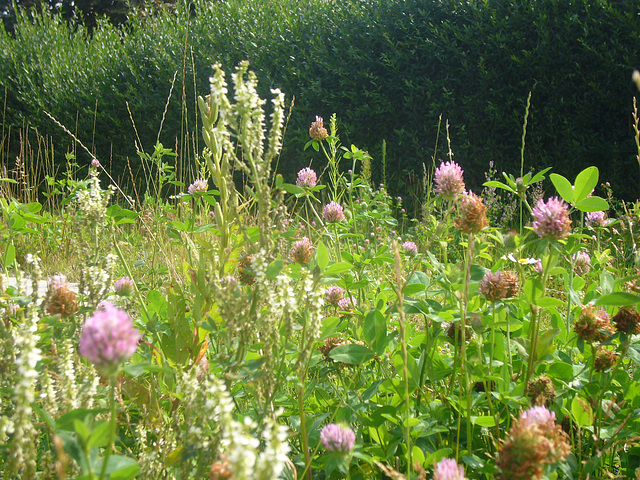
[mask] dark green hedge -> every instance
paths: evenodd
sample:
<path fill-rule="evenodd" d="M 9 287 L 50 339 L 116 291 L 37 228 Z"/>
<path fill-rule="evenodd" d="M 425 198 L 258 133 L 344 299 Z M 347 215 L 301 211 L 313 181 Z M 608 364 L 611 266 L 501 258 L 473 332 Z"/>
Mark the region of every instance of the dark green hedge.
<path fill-rule="evenodd" d="M 230 0 L 219 2 L 199 2 L 192 8 L 178 7 L 175 12 L 161 11 L 129 23 L 128 34 L 103 22 L 89 37 L 82 29 L 71 34 L 63 21 L 43 16 L 36 24 L 18 19 L 15 38 L 0 34 L 0 80 L 8 90 L 7 125 L 19 126 L 27 122 L 57 137 L 59 146 L 66 149 L 70 142 L 41 111 L 48 110 L 91 147 L 95 123 L 95 152 L 104 161 L 112 158 L 115 175 L 122 174 L 126 156 L 136 165 L 135 136 L 126 106 L 127 101 L 145 150 L 150 151 L 155 141 L 171 82 L 177 71 L 176 82 L 160 139 L 166 146 L 183 145 L 184 134 L 199 130 L 193 93 L 206 94 L 211 63 L 220 61 L 229 74 L 239 61 L 247 58 L 260 79 L 263 97 L 275 86 L 296 99 L 279 168 L 290 179 L 314 154 L 302 151 L 310 122 L 318 115 L 339 114 L 343 143 L 354 143 L 372 154 L 379 177 L 382 140 L 386 138 L 389 182 L 393 190 L 405 192 L 415 186 L 406 183 L 431 162 L 440 114 L 450 122 L 452 148 L 471 187 L 478 188 L 491 159 L 500 171 L 519 172 L 522 124 L 527 96 L 532 92 L 524 168 L 550 167 L 569 177 L 591 164 L 600 167 L 602 181 L 610 181 L 616 194 L 628 199 L 638 198 L 638 172 L 630 111 L 635 91 L 630 79 L 633 69 L 640 67 L 640 6 L 636 0 L 607 1 L 597 0 L 525 0 L 512 3 L 500 0 L 356 0 L 339 2 L 286 0 L 275 2 Z M 441 132 L 439 151 L 447 149 Z M 184 148 L 183 166 L 190 161 Z"/>

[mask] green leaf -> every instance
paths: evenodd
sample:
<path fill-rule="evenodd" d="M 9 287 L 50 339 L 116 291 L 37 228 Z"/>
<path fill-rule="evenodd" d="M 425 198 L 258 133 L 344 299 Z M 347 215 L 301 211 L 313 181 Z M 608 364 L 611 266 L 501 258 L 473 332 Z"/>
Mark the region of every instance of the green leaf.
<path fill-rule="evenodd" d="M 347 345 L 342 345 L 330 350 L 329 357 L 338 362 L 354 365 L 360 365 L 374 358 L 374 353 L 368 348 L 364 346 L 356 344 L 351 344 Z"/>
<path fill-rule="evenodd" d="M 329 261 L 329 253 L 326 247 L 322 241 L 319 241 L 316 250 L 316 261 L 322 273 L 327 268 Z"/>
<path fill-rule="evenodd" d="M 324 272 L 325 275 L 336 275 L 350 270 L 354 267 L 350 263 L 344 262 L 336 262 L 328 267 Z"/>
<path fill-rule="evenodd" d="M 533 277 L 529 277 L 526 281 L 523 288 L 527 302 L 531 304 L 536 305 L 538 299 L 544 290 L 544 286 L 541 280 L 537 278 Z"/>
<path fill-rule="evenodd" d="M 552 168 L 548 167 L 534 175 L 529 182 L 529 184 L 533 184 L 543 180 L 544 178 L 544 174 Z"/>
<path fill-rule="evenodd" d="M 607 201 L 601 197 L 595 196 L 591 196 L 593 197 L 588 197 L 576 202 L 575 206 L 578 210 L 586 212 L 590 212 L 605 211 L 609 209 L 609 205 Z"/>
<path fill-rule="evenodd" d="M 363 331 L 364 339 L 378 356 L 383 353 L 387 343 L 386 341 L 387 337 L 387 325 L 385 316 L 378 310 L 371 310 L 366 316 L 364 320 Z"/>
<path fill-rule="evenodd" d="M 516 193 L 515 189 L 514 189 L 507 185 L 501 182 L 497 181 L 488 181 L 482 184 L 486 187 L 491 187 L 500 188 L 508 191 L 512 193 Z"/>
<path fill-rule="evenodd" d="M 15 247 L 11 242 L 7 247 L 5 251 L 4 260 L 3 259 L 5 268 L 7 268 L 14 262 L 16 254 Z"/>
<path fill-rule="evenodd" d="M 121 455 L 111 455 L 109 458 L 106 470 L 106 474 L 110 474 L 110 480 L 130 480 L 136 477 L 140 471 L 140 467 L 135 459 Z M 104 460 L 104 457 L 97 459 L 93 466 L 95 471 L 101 471 Z"/>
<path fill-rule="evenodd" d="M 591 166 L 580 172 L 577 176 L 574 184 L 573 201 L 577 209 L 577 204 L 588 197 L 593 191 L 597 185 L 599 174 L 597 167 Z"/>
<path fill-rule="evenodd" d="M 535 303 L 537 306 L 542 307 L 558 307 L 563 305 L 566 303 L 562 300 L 557 298 L 549 297 L 541 297 L 543 298 L 538 298 Z"/>
<path fill-rule="evenodd" d="M 558 192 L 565 201 L 570 204 L 573 204 L 574 194 L 573 186 L 571 184 L 566 178 L 560 175 L 554 173 L 550 174 L 550 178 L 553 184 Z"/>
<path fill-rule="evenodd" d="M 593 424 L 593 411 L 591 407 L 587 401 L 579 398 L 577 395 L 573 399 L 571 406 L 571 412 L 573 416 L 575 421 L 580 428 L 584 428 Z"/>
<path fill-rule="evenodd" d="M 603 295 L 596 300 L 595 304 L 599 306 L 606 305 L 621 306 L 625 306 L 634 305 L 640 303 L 640 296 L 635 295 L 630 293 L 622 292 L 616 292 L 612 293 Z"/>
<path fill-rule="evenodd" d="M 471 423 L 482 427 L 494 427 L 496 424 L 495 417 L 491 416 L 471 416 Z"/>

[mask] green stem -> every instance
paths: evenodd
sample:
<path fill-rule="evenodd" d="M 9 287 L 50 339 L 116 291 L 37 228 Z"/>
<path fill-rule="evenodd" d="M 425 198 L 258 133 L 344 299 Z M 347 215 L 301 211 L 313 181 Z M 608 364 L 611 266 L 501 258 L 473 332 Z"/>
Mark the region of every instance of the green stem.
<path fill-rule="evenodd" d="M 302 446 L 305 460 L 305 470 L 307 474 L 307 480 L 312 480 L 312 474 L 310 466 L 311 462 L 309 451 L 308 439 L 306 430 L 306 426 L 304 405 L 304 401 L 303 397 L 304 393 L 303 386 L 303 379 L 300 379 L 300 384 L 298 388 L 298 402 L 300 421 L 302 442 Z"/>
<path fill-rule="evenodd" d="M 109 388 L 110 392 L 109 396 L 110 418 L 110 423 L 109 436 L 106 448 L 99 480 L 103 480 L 105 477 L 109 460 L 112 450 L 116 432 L 117 424 L 117 405 L 115 399 L 115 394 L 117 374 L 113 374 L 109 381 Z"/>

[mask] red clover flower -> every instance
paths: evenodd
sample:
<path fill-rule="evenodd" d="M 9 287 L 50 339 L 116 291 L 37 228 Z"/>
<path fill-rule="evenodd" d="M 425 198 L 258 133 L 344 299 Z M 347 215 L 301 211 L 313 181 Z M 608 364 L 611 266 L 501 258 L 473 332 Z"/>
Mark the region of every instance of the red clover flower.
<path fill-rule="evenodd" d="M 116 373 L 121 364 L 128 360 L 135 352 L 141 335 L 134 327 L 129 315 L 124 311 L 105 301 L 103 307 L 95 312 L 85 323 L 79 342 L 79 350 L 82 355 L 106 376 L 111 376 Z"/>
<path fill-rule="evenodd" d="M 316 121 L 312 122 L 311 126 L 309 130 L 309 134 L 312 139 L 317 141 L 321 141 L 328 137 L 328 132 L 324 126 L 322 117 L 316 116 Z"/>
<path fill-rule="evenodd" d="M 442 460 L 435 466 L 434 471 L 433 480 L 467 480 L 465 476 L 463 467 L 458 465 L 455 459 L 450 459 L 446 458 Z"/>
<path fill-rule="evenodd" d="M 298 263 L 302 265 L 308 264 L 314 252 L 314 248 L 311 241 L 307 237 L 303 237 L 302 239 L 295 242 L 290 250 L 289 257 L 294 263 Z"/>
<path fill-rule="evenodd" d="M 298 172 L 297 176 L 296 185 L 303 188 L 312 188 L 316 186 L 317 182 L 317 176 L 315 171 L 309 167 L 305 167 Z"/>
<path fill-rule="evenodd" d="M 188 188 L 188 192 L 191 196 L 192 195 L 196 193 L 202 193 L 207 192 L 208 188 L 207 180 L 205 179 L 196 179 Z"/>
<path fill-rule="evenodd" d="M 345 220 L 345 216 L 343 211 L 343 207 L 334 201 L 332 201 L 324 207 L 323 212 L 323 217 L 327 222 L 332 223 L 337 223 Z"/>
<path fill-rule="evenodd" d="M 128 297 L 132 295 L 134 291 L 134 286 L 133 282 L 130 278 L 125 276 L 114 282 L 114 286 L 116 295 L 121 296 Z"/>
<path fill-rule="evenodd" d="M 347 426 L 332 423 L 324 427 L 321 432 L 320 438 L 324 448 L 330 452 L 343 455 L 348 454 L 353 450 L 355 443 L 355 434 L 352 429 Z"/>
<path fill-rule="evenodd" d="M 458 195 L 463 193 L 465 189 L 465 185 L 463 179 L 463 171 L 457 163 L 451 161 L 441 163 L 439 167 L 435 170 L 434 179 L 435 186 L 434 190 L 437 194 L 449 200 L 453 200 Z"/>
<path fill-rule="evenodd" d="M 539 200 L 532 212 L 534 218 L 533 227 L 535 233 L 541 238 L 556 240 L 564 239 L 569 235 L 571 228 L 571 222 L 567 204 L 562 200 L 557 197 L 551 197 L 545 203 L 543 199 Z"/>

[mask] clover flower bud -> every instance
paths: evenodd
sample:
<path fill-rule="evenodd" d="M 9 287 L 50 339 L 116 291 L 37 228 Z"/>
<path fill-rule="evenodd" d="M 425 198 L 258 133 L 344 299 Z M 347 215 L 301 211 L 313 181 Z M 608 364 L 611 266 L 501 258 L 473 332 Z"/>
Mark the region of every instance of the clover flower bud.
<path fill-rule="evenodd" d="M 580 250 L 573 255 L 574 267 L 574 272 L 580 276 L 585 275 L 590 271 L 591 258 L 589 254 Z"/>
<path fill-rule="evenodd" d="M 564 239 L 570 234 L 571 228 L 571 221 L 569 217 L 568 206 L 564 201 L 555 197 L 551 197 L 546 202 L 541 198 L 532 211 L 534 232 L 541 238 L 556 240 Z"/>
<path fill-rule="evenodd" d="M 353 450 L 355 443 L 355 434 L 352 429 L 347 426 L 332 423 L 324 427 L 321 432 L 320 439 L 325 449 L 330 452 L 343 455 L 348 454 Z"/>
<path fill-rule="evenodd" d="M 100 167 L 100 163 L 98 159 L 94 158 L 91 162 L 91 167 L 96 168 Z"/>
<path fill-rule="evenodd" d="M 106 301 L 103 308 L 95 312 L 85 323 L 79 341 L 79 350 L 82 355 L 107 377 L 116 373 L 121 365 L 129 359 L 136 351 L 138 342 L 141 337 L 140 333 L 135 329 L 129 315 L 123 310 L 117 308 Z"/>

